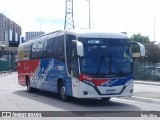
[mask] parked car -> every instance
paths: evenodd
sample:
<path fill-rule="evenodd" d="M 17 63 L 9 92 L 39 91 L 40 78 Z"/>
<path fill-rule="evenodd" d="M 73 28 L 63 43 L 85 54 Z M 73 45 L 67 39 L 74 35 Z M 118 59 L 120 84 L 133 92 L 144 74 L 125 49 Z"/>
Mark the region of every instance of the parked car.
<path fill-rule="evenodd" d="M 154 77 L 154 80 L 160 80 L 160 67 L 156 67 L 156 68 L 152 70 L 151 75 L 153 79 Z"/>
<path fill-rule="evenodd" d="M 151 75 L 152 70 L 153 72 L 154 66 L 145 66 L 143 69 L 144 73 L 143 72 L 143 77 L 144 79 L 148 79 L 152 76 Z"/>

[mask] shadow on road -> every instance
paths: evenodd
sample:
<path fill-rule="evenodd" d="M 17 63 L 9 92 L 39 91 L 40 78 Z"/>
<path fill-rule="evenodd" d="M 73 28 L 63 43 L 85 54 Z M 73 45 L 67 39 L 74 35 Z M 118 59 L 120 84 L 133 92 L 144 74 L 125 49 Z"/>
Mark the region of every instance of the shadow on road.
<path fill-rule="evenodd" d="M 53 93 L 44 91 L 40 91 L 37 93 L 29 93 L 25 90 L 14 91 L 13 93 L 21 97 L 24 97 L 25 99 L 32 100 L 46 104 L 50 106 L 56 107 L 67 111 L 141 111 L 141 109 L 135 105 L 133 105 L 129 103 L 121 102 L 123 101 L 118 102 L 114 100 L 111 99 L 109 102 L 102 102 L 101 100 L 97 99 L 79 99 L 71 98 L 69 102 L 64 102 L 60 99 L 58 95 Z M 29 101 L 28 104 L 30 103 Z"/>

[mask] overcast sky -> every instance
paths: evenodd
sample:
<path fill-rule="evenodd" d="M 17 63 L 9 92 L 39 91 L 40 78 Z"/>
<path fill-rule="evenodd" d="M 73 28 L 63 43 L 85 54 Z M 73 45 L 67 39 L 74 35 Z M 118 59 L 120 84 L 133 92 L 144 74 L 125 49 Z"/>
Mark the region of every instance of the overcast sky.
<path fill-rule="evenodd" d="M 150 40 L 154 40 L 154 22 L 155 24 L 155 40 L 160 42 L 160 0 L 91 0 L 91 27 L 95 29 L 102 29 L 107 31 L 116 32 L 127 32 L 129 37 L 134 34 L 141 33 L 142 35 L 149 36 Z M 65 14 L 65 0 L 0 0 L 0 13 L 2 13 L 12 20 L 14 21 L 22 27 L 22 34 L 24 37 L 24 33 L 30 31 L 43 31 L 47 33 L 56 30 L 64 28 Z M 88 28 L 88 7 L 89 3 L 85 0 L 74 0 L 74 20 L 76 28 Z"/>

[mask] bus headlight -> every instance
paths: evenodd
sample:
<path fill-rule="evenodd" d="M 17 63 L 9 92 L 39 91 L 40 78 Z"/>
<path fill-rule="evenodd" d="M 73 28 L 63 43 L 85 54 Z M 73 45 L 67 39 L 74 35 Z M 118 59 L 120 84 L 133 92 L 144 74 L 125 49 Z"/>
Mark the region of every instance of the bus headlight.
<path fill-rule="evenodd" d="M 133 80 L 128 80 L 127 82 L 126 80 L 125 86 L 127 86 L 133 82 Z"/>

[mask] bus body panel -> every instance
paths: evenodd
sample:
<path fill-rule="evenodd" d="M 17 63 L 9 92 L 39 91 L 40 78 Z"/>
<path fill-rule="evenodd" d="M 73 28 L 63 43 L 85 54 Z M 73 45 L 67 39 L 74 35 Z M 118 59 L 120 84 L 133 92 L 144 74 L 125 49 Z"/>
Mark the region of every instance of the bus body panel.
<path fill-rule="evenodd" d="M 66 70 L 64 62 L 59 61 L 54 59 L 44 59 L 40 60 L 36 60 L 20 61 L 18 62 L 19 66 L 19 70 L 17 70 L 22 72 L 18 72 L 18 80 L 20 85 L 25 86 L 26 84 L 26 76 L 28 76 L 30 80 L 31 86 L 31 87 L 36 88 L 43 90 L 45 90 L 57 93 L 58 92 L 57 83 L 58 79 L 63 79 L 65 84 L 66 88 L 67 95 L 72 96 L 72 85 L 71 78 L 67 76 Z M 26 67 L 23 67 L 24 66 Z"/>
<path fill-rule="evenodd" d="M 40 60 L 29 60 L 27 61 L 19 61 L 18 64 L 18 81 L 20 85 L 25 86 L 26 84 L 26 76 L 30 77 L 29 78 L 34 74 L 40 63 Z"/>
<path fill-rule="evenodd" d="M 97 93 L 97 92 L 92 86 L 88 85 L 83 82 L 80 82 L 79 94 L 79 98 L 99 98 L 114 97 L 119 97 L 128 96 L 128 97 L 132 96 L 133 92 L 133 87 L 134 83 L 132 81 L 129 85 L 125 86 L 126 87 L 125 88 L 122 93 L 118 94 L 114 94 L 113 92 L 117 92 L 117 93 L 122 90 L 122 89 L 124 86 L 120 86 L 116 87 L 112 86 L 114 87 L 98 87 L 99 90 L 103 93 L 105 93 L 101 95 Z M 104 94 L 106 93 L 108 92 L 108 94 Z"/>
<path fill-rule="evenodd" d="M 79 79 L 73 77 L 72 80 L 72 89 L 73 97 L 79 98 L 79 86 L 80 84 Z"/>
<path fill-rule="evenodd" d="M 30 81 L 31 85 L 31 87 L 58 93 L 58 80 L 60 79 L 64 81 L 65 86 L 66 90 L 66 95 L 71 96 L 78 98 L 95 98 L 116 97 L 127 96 L 131 96 L 133 92 L 133 77 L 132 73 L 126 77 L 116 77 L 111 78 L 107 77 L 101 78 L 92 78 L 83 74 L 82 75 L 79 71 L 79 78 L 76 78 L 72 76 L 72 72 L 71 74 L 68 73 L 66 53 L 66 37 L 64 37 L 64 48 L 65 60 L 63 61 L 58 60 L 54 58 L 50 58 L 34 59 L 30 60 L 29 56 L 31 51 L 27 51 L 27 57 L 23 59 L 23 51 L 19 51 L 19 55 L 22 59 L 19 59 L 18 64 L 18 81 L 20 85 L 25 86 L 26 84 L 26 78 L 27 76 Z M 33 39 L 36 42 L 41 40 L 41 38 L 44 42 L 47 38 L 53 38 L 59 34 L 64 35 L 69 34 L 74 35 L 78 38 L 79 37 L 84 37 L 91 38 L 89 37 L 100 38 L 116 38 L 127 39 L 129 38 L 125 35 L 120 33 L 121 34 L 100 33 L 93 33 L 95 32 L 87 33 L 86 32 L 80 33 L 64 31 L 63 31 L 59 33 L 52 33 Z M 28 45 L 29 46 L 27 50 L 29 50 L 29 47 L 33 44 L 32 39 L 26 43 L 24 43 L 19 46 L 19 50 L 23 48 Z"/>
<path fill-rule="evenodd" d="M 96 79 L 98 81 L 96 82 L 94 78 L 86 77 L 87 76 L 83 77 L 86 78 L 85 80 L 89 81 L 94 83 L 94 85 L 90 84 L 88 83 L 90 82 L 83 82 L 84 80 L 81 80 L 80 83 L 79 94 L 79 98 L 90 98 L 92 95 L 92 98 L 96 98 L 109 97 L 115 97 L 128 96 L 132 96 L 133 92 L 133 87 L 134 83 L 133 81 L 133 77 L 134 76 L 130 75 L 129 76 L 121 78 L 100 78 Z M 103 79 L 103 82 L 102 80 Z M 101 80 L 101 83 L 100 81 Z"/>

